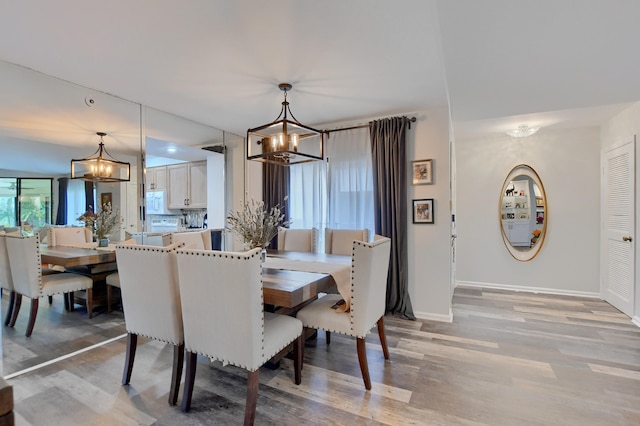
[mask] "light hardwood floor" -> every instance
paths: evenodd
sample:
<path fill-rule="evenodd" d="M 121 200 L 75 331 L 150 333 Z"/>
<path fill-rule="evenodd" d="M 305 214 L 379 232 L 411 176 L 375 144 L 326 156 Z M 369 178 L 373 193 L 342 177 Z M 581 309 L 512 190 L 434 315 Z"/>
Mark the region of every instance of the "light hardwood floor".
<path fill-rule="evenodd" d="M 315 346 L 306 346 L 302 385 L 294 386 L 292 362 L 286 358 L 277 370 L 261 369 L 256 425 L 572 425 L 640 425 L 640 330 L 608 303 L 593 299 L 484 289 L 457 288 L 454 297 L 454 320 L 452 324 L 428 321 L 408 321 L 386 316 L 385 320 L 391 360 L 385 363 L 376 333 L 368 337 L 367 349 L 373 389 L 367 393 L 361 379 L 354 341 L 334 334 L 328 347 L 321 332 Z M 244 370 L 199 359 L 191 412 L 186 414 L 167 404 L 172 354 L 171 346 L 140 339 L 130 386 L 120 385 L 126 339 L 121 339 L 8 380 L 13 387 L 17 425 L 169 425 L 242 424 L 247 379 Z M 56 333 L 45 324 L 64 314 L 43 302 L 32 340 L 11 335 L 14 355 L 20 345 L 26 360 L 41 332 Z M 97 315 L 94 329 L 104 339 L 124 333 L 121 313 Z M 91 321 L 80 321 L 84 334 Z"/>

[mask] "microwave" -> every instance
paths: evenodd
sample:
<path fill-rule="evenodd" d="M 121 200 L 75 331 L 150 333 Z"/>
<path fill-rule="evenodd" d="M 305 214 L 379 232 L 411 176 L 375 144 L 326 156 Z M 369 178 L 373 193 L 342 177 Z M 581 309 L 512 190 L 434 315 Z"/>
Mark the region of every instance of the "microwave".
<path fill-rule="evenodd" d="M 146 215 L 166 215 L 173 214 L 175 213 L 167 208 L 167 195 L 165 191 L 151 191 L 146 193 Z"/>

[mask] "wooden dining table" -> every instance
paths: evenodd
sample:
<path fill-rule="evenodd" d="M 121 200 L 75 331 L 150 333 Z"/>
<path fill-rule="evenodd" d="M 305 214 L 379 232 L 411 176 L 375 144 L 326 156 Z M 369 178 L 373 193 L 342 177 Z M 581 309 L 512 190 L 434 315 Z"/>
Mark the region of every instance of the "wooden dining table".
<path fill-rule="evenodd" d="M 105 281 L 107 276 L 117 270 L 115 246 L 100 248 L 77 247 L 65 246 L 49 246 L 45 244 L 41 244 L 40 248 L 41 262 L 47 264 L 62 266 L 71 272 L 77 272 L 90 277 L 93 281 L 92 302 L 94 312 L 96 307 L 106 307 L 107 303 L 107 294 Z M 74 292 L 73 298 L 75 303 L 86 306 L 85 292 Z M 65 299 L 65 304 L 68 303 Z"/>
<path fill-rule="evenodd" d="M 309 272 L 304 271 L 269 268 L 269 259 L 281 259 L 293 261 L 331 263 L 349 266 L 352 258 L 348 256 L 315 253 L 269 250 L 262 275 L 264 304 L 269 308 L 285 314 L 292 314 L 308 303 L 316 299 L 319 293 L 332 291 L 336 285 L 334 278 L 329 273 Z M 40 248 L 41 262 L 61 266 L 67 269 L 80 268 L 94 280 L 94 284 L 102 285 L 106 276 L 117 270 L 115 246 L 106 248 L 97 248 L 62 246 L 49 246 L 42 244 Z M 94 291 L 94 303 L 100 305 L 101 296 Z"/>
<path fill-rule="evenodd" d="M 106 269 L 116 265 L 109 265 L 116 262 L 115 250 L 108 248 L 104 249 L 66 246 L 54 246 L 50 247 L 45 244 L 40 245 L 41 262 L 61 266 L 68 268 L 83 266 L 87 266 L 97 271 Z"/>
<path fill-rule="evenodd" d="M 351 263 L 351 257 L 349 256 L 302 252 L 272 250 L 268 250 L 267 259 L 263 267 L 263 285 L 264 303 L 278 307 L 280 313 L 293 313 L 306 304 L 316 299 L 319 293 L 331 291 L 337 286 L 334 277 L 328 273 L 283 269 L 270 268 L 270 259 L 287 260 L 291 261 L 329 263 L 349 267 Z"/>

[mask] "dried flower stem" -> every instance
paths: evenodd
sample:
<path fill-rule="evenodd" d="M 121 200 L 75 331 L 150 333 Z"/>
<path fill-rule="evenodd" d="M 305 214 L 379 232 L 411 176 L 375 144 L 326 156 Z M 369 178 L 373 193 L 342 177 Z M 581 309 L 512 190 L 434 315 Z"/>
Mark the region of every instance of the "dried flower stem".
<path fill-rule="evenodd" d="M 266 248 L 270 242 L 277 234 L 279 226 L 287 226 L 290 222 L 284 220 L 283 208 L 279 204 L 273 207 L 267 212 L 263 201 L 256 202 L 255 199 L 242 204 L 242 209 L 238 211 L 229 213 L 227 217 L 228 224 L 227 228 L 242 237 L 245 243 L 250 249 L 258 247 Z"/>

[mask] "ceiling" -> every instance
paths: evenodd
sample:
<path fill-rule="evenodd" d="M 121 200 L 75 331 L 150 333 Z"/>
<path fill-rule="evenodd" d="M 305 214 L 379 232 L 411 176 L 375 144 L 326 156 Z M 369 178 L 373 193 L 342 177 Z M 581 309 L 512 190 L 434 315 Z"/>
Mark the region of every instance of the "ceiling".
<path fill-rule="evenodd" d="M 358 0 L 269 0 L 191 0 L 187 2 L 164 0 L 115 1 L 61 0 L 54 2 L 1 2 L 0 7 L 0 59 L 90 88 L 243 136 L 246 129 L 270 122 L 279 114 L 282 95 L 276 85 L 284 81 L 294 85 L 288 96 L 293 114 L 301 123 L 321 128 L 329 123 L 361 123 L 373 118 L 450 106 L 455 138 L 483 137 L 525 124 L 556 128 L 600 124 L 640 97 L 640 55 L 636 54 L 640 39 L 635 22 L 640 13 L 640 1 L 614 0 L 587 3 L 581 0 Z M 91 129 L 84 138 L 86 145 L 96 145 L 96 139 L 88 137 L 101 129 Z M 126 152 L 125 147 L 115 147 L 115 151 Z"/>

